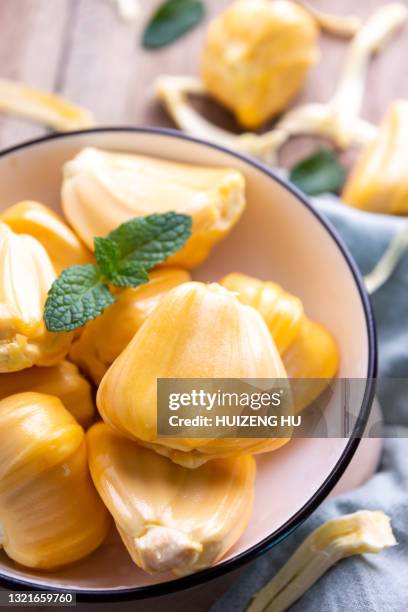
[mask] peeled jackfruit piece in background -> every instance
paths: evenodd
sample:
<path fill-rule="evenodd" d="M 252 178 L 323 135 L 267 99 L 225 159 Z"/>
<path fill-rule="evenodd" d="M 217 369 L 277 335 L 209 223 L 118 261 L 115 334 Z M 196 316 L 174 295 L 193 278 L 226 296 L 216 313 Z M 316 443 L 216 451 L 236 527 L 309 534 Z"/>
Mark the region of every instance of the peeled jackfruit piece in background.
<path fill-rule="evenodd" d="M 86 444 L 83 430 L 64 407 L 59 399 L 50 395 L 29 392 L 16 394 L 0 401 L 0 543 L 9 557 L 22 565 L 43 570 L 50 570 L 67 565 L 88 555 L 102 543 L 110 526 L 109 516 L 94 487 L 88 470 Z"/>
<path fill-rule="evenodd" d="M 408 154 L 406 145 L 408 136 L 408 101 L 400 100 L 393 103 L 390 107 L 376 137 L 362 153 L 350 175 L 347 181 L 342 194 L 342 200 L 347 204 L 360 209 L 380 213 L 408 215 Z"/>
<path fill-rule="evenodd" d="M 339 353 L 335 340 L 327 329 L 323 326 L 310 320 L 305 314 L 301 300 L 287 292 L 277 284 L 237 273 L 232 273 L 219 280 L 220 284 L 236 294 L 239 300 L 246 305 L 254 307 L 263 317 L 275 341 L 280 353 L 289 379 L 311 379 L 309 384 L 293 384 L 294 404 L 297 410 L 301 410 L 319 396 L 336 374 L 339 366 Z"/>
<path fill-rule="evenodd" d="M 81 335 L 72 345 L 70 351 L 70 357 L 98 385 L 109 367 L 124 349 L 164 295 L 172 288 L 190 280 L 190 274 L 182 269 L 174 268 L 164 268 L 152 271 L 149 275 L 149 282 L 136 288 L 128 288 L 118 291 L 115 303 L 105 310 L 103 314 L 94 320 L 87 323 Z"/>
<path fill-rule="evenodd" d="M 115 153 L 92 148 L 85 148 L 72 160 L 65 164 L 62 192 L 62 204 L 65 216 L 78 235 L 91 250 L 95 236 L 104 236 L 121 224 L 135 217 L 172 211 L 192 215 L 192 234 L 183 249 L 168 259 L 165 265 L 179 265 L 189 269 L 197 266 L 206 259 L 213 246 L 228 234 L 243 212 L 245 205 L 245 181 L 243 175 L 235 169 L 188 165 L 139 155 Z"/>
<path fill-rule="evenodd" d="M 227 439 L 213 438 L 204 439 L 157 437 L 157 378 L 267 378 L 286 379 L 286 372 L 276 347 L 262 318 L 253 308 L 241 304 L 235 296 L 219 285 L 190 282 L 181 285 L 169 291 L 104 376 L 97 393 L 97 406 L 103 420 L 128 437 L 135 439 L 187 467 L 196 467 L 213 458 L 252 452 L 273 450 L 288 442 L 288 437 L 266 439 L 232 438 Z"/>
<path fill-rule="evenodd" d="M 31 235 L 41 243 L 47 252 L 58 276 L 67 266 L 80 265 L 92 262 L 93 258 L 91 254 L 67 225 L 63 222 L 61 218 L 46 206 L 33 201 L 24 201 L 6 209 L 0 216 L 0 220 L 7 224 L 15 233 Z"/>
<path fill-rule="evenodd" d="M 283 110 L 302 87 L 309 69 L 317 60 L 319 55 L 317 41 L 319 31 L 315 21 L 304 9 L 292 1 L 282 0 L 239 0 L 234 2 L 219 16 L 214 19 L 210 24 L 201 59 L 201 73 L 205 87 L 214 98 L 233 112 L 241 125 L 250 129 L 256 128 Z"/>
<path fill-rule="evenodd" d="M 72 338 L 71 333 L 52 333 L 47 331 L 43 318 L 43 311 L 48 291 L 56 275 L 49 257 L 43 246 L 32 236 L 15 234 L 6 224 L 0 222 L 0 373 L 17 371 L 35 365 L 46 366 L 53 365 L 62 359 L 68 351 Z"/>
<path fill-rule="evenodd" d="M 239 538 L 247 526 L 252 509 L 254 495 L 255 461 L 250 455 L 213 461 L 192 471 L 177 465 L 168 459 L 129 440 L 112 431 L 106 424 L 98 423 L 88 431 L 87 436 L 90 469 L 95 486 L 114 519 L 122 539 L 135 563 L 150 574 L 171 571 L 179 575 L 191 573 L 213 565 L 228 551 Z"/>
<path fill-rule="evenodd" d="M 28 368 L 19 372 L 5 373 L 0 374 L 0 399 L 22 392 L 34 392 L 48 394 L 58 397 L 69 412 L 81 426 L 86 427 L 91 423 L 95 414 L 95 409 L 91 385 L 80 373 L 76 365 L 64 360 L 54 366 L 45 368 L 37 367 Z"/>

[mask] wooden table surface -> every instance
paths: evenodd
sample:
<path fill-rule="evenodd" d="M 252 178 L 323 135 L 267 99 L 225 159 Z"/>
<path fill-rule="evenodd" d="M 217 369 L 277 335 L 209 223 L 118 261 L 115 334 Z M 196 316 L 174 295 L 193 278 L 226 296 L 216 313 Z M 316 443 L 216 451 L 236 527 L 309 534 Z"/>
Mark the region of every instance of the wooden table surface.
<path fill-rule="evenodd" d="M 149 125 L 172 126 L 172 122 L 153 98 L 152 84 L 156 76 L 163 74 L 196 74 L 205 27 L 199 27 L 172 45 L 155 52 L 142 49 L 139 43 L 140 35 L 147 17 L 161 0 L 140 0 L 141 16 L 135 23 L 122 22 L 118 16 L 112 0 L 0 0 L 0 76 L 23 81 L 34 86 L 58 92 L 75 102 L 92 110 L 99 125 Z M 390 44 L 372 63 L 369 75 L 363 115 L 373 121 L 380 120 L 389 102 L 398 97 L 408 97 L 408 80 L 405 76 L 403 57 L 408 55 L 408 26 Z M 321 36 L 322 61 L 311 73 L 304 89 L 298 99 L 304 101 L 324 101 L 330 97 L 347 43 L 327 36 Z M 3 115 L 0 118 L 0 149 L 45 133 L 47 128 Z M 387 3 L 382 0 L 311 0 L 317 8 L 344 14 L 351 13 L 367 16 L 375 7 Z M 314 146 L 305 138 L 288 143 L 281 154 L 283 163 L 291 163 L 301 152 Z M 222 125 L 235 130 L 236 126 L 229 114 L 209 103 L 204 103 L 203 108 Z M 205 0 L 208 20 L 228 5 L 231 0 Z"/>
<path fill-rule="evenodd" d="M 196 74 L 200 50 L 205 32 L 205 27 L 198 28 L 167 48 L 153 52 L 142 49 L 139 43 L 141 31 L 148 16 L 160 0 L 139 0 L 142 8 L 140 19 L 134 23 L 123 22 L 118 17 L 113 3 L 109 0 L 0 0 L 0 76 L 21 81 L 31 85 L 60 93 L 72 101 L 92 110 L 99 125 L 172 126 L 171 122 L 152 96 L 152 83 L 159 74 Z M 370 69 L 363 115 L 376 123 L 381 118 L 388 104 L 397 97 L 408 97 L 408 79 L 405 75 L 405 63 L 403 58 L 408 56 L 408 27 L 374 61 Z M 227 576 L 203 587 L 159 600 L 104 606 L 104 610 L 129 609 L 148 611 L 173 610 L 204 611 L 227 587 L 234 576 Z M 313 70 L 299 99 L 303 101 L 324 101 L 330 97 L 347 43 L 323 35 L 321 39 L 322 55 L 320 65 Z M 44 127 L 5 115 L 0 115 L 0 149 L 48 133 Z M 377 6 L 386 3 L 382 0 L 311 0 L 317 8 L 344 14 L 353 13 L 366 16 Z M 286 145 L 281 162 L 288 164 L 315 145 L 305 138 Z M 237 128 L 229 115 L 211 104 L 203 104 L 203 110 L 211 114 L 220 124 L 233 129 Z M 206 0 L 208 20 L 229 4 L 229 0 Z M 101 609 L 96 605 L 86 605 L 79 609 Z"/>

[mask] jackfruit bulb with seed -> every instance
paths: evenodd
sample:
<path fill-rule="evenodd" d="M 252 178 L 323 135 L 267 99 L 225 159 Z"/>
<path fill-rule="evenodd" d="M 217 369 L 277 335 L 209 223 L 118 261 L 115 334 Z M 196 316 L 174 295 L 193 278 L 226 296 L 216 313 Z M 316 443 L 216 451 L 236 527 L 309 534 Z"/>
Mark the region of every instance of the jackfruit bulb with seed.
<path fill-rule="evenodd" d="M 192 235 L 181 250 L 166 260 L 165 265 L 177 265 L 188 269 L 196 267 L 206 259 L 214 245 L 227 235 L 239 219 L 245 207 L 245 181 L 243 175 L 235 169 L 198 166 L 168 161 L 139 155 L 109 152 L 93 148 L 86 148 L 65 165 L 62 192 L 62 204 L 65 216 L 78 235 L 91 250 L 94 237 L 105 236 L 124 222 L 136 217 L 173 211 L 190 215 L 192 219 Z"/>
<path fill-rule="evenodd" d="M 250 455 L 212 461 L 192 471 L 175 464 L 167 458 L 141 446 L 135 442 L 124 438 L 104 424 L 98 422 L 87 433 L 91 474 L 98 492 L 112 515 L 124 543 L 135 563 L 149 573 L 173 572 L 179 576 L 203 569 L 217 562 L 239 538 L 247 526 L 252 509 L 254 495 L 255 461 Z"/>
<path fill-rule="evenodd" d="M 245 128 L 254 129 L 284 110 L 292 98 L 298 93 L 304 82 L 310 68 L 318 59 L 317 39 L 319 31 L 315 21 L 302 7 L 291 1 L 285 0 L 237 0 L 227 7 L 225 11 L 211 22 L 202 53 L 201 64 L 201 75 L 207 91 L 219 102 L 234 113 L 239 123 Z"/>
<path fill-rule="evenodd" d="M 5 223 L 0 222 L 0 373 L 18 371 L 33 365 L 46 366 L 54 365 L 64 357 L 68 351 L 72 338 L 72 333 L 53 333 L 47 331 L 43 317 L 44 307 L 48 292 L 56 276 L 52 263 L 43 246 L 34 238 L 28 235 L 14 233 Z"/>
<path fill-rule="evenodd" d="M 240 304 L 234 295 L 215 283 L 208 285 L 196 282 L 189 282 L 176 287 L 168 292 L 125 349 L 105 374 L 99 387 L 97 397 L 97 407 L 104 421 L 123 434 L 187 467 L 196 467 L 214 458 L 276 449 L 287 442 L 290 436 L 266 439 L 221 438 L 192 439 L 188 438 L 157 437 L 157 378 L 198 378 L 279 379 L 279 385 L 285 384 L 286 372 L 277 349 L 262 318 L 254 308 Z"/>
<path fill-rule="evenodd" d="M 109 516 L 93 485 L 88 469 L 86 444 L 83 430 L 56 397 L 39 393 L 28 392 L 13 395 L 0 401 L 0 510 L 0 544 L 10 558 L 22 565 L 43 570 L 52 570 L 67 565 L 88 555 L 102 543 L 110 527 Z"/>

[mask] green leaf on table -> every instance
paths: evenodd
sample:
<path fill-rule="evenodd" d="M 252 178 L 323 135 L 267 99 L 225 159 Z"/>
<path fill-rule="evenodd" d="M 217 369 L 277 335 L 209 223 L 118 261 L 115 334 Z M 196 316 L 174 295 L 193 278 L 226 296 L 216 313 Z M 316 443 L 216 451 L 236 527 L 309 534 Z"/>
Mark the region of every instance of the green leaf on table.
<path fill-rule="evenodd" d="M 144 32 L 142 42 L 144 47 L 149 48 L 157 48 L 162 47 L 172 42 L 200 23 L 204 16 L 205 12 L 202 0 L 165 0 L 153 15 Z"/>
<path fill-rule="evenodd" d="M 66 268 L 53 283 L 47 297 L 44 313 L 44 319 L 48 330 L 54 332 L 69 331 L 81 326 L 100 315 L 108 306 L 112 304 L 115 300 L 108 288 L 102 281 L 102 276 L 98 266 L 88 264 Z"/>
<path fill-rule="evenodd" d="M 315 153 L 296 164 L 290 172 L 289 178 L 298 188 L 308 195 L 315 196 L 325 193 L 338 193 L 341 189 L 344 183 L 346 174 L 344 169 L 337 159 L 333 152 L 325 148 L 321 148 Z"/>

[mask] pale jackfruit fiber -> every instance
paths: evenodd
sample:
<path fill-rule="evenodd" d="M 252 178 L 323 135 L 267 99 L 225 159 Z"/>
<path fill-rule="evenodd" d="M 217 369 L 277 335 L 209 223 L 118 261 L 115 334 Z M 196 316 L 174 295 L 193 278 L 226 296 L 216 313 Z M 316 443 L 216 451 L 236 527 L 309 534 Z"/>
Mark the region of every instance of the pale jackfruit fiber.
<path fill-rule="evenodd" d="M 390 518 L 381 511 L 362 510 L 355 513 L 341 516 L 328 521 L 313 531 L 293 554 L 285 564 L 260 591 L 256 593 L 247 608 L 247 612 L 283 612 L 290 609 L 295 602 L 309 589 L 313 586 L 326 571 L 342 559 L 350 556 L 370 553 L 376 554 L 387 548 L 397 544 L 391 525 Z"/>
<path fill-rule="evenodd" d="M 48 292 L 56 276 L 52 263 L 43 246 L 32 236 L 15 234 L 6 224 L 0 222 L 0 373 L 17 371 L 34 365 L 47 366 L 54 365 L 63 358 L 68 351 L 72 338 L 72 334 L 47 332 L 43 318 L 44 307 Z"/>
<path fill-rule="evenodd" d="M 323 326 L 311 320 L 305 315 L 303 305 L 300 299 L 287 292 L 278 284 L 268 281 L 264 281 L 239 273 L 232 273 L 219 280 L 220 284 L 230 291 L 235 293 L 241 302 L 256 309 L 262 316 L 270 332 L 276 343 L 289 379 L 311 379 L 310 384 L 293 385 L 294 403 L 297 410 L 301 410 L 318 397 L 337 373 L 339 365 L 339 353 L 337 345 L 331 333 Z"/>
<path fill-rule="evenodd" d="M 50 395 L 30 392 L 16 394 L 0 401 L 0 524 L 1 544 L 8 556 L 21 565 L 42 570 L 51 570 L 67 565 L 88 555 L 102 543 L 110 527 L 109 516 L 93 485 L 88 469 L 86 444 L 83 430 L 64 407 L 59 399 Z"/>
<path fill-rule="evenodd" d="M 62 191 L 62 204 L 65 215 L 70 224 L 89 249 L 93 249 L 93 239 L 97 236 L 105 236 L 121 224 L 135 217 L 172 211 L 192 215 L 192 235 L 182 249 L 166 261 L 166 265 L 178 265 L 189 269 L 197 266 L 206 259 L 214 245 L 226 236 L 241 216 L 245 206 L 245 180 L 240 172 L 233 169 L 190 165 L 132 154 L 115 153 L 92 148 L 85 148 L 64 166 L 64 175 Z"/>
<path fill-rule="evenodd" d="M 15 233 L 31 235 L 41 243 L 49 255 L 57 275 L 64 269 L 71 266 L 91 263 L 93 259 L 92 255 L 69 227 L 65 224 L 61 218 L 50 209 L 42 204 L 32 201 L 22 201 L 8 208 L 0 215 L 0 220 L 7 224 Z"/>
<path fill-rule="evenodd" d="M 347 204 L 356 208 L 373 212 L 401 215 L 408 215 L 408 153 L 407 149 L 408 127 L 408 101 L 400 100 L 393 103 L 390 107 L 376 137 L 361 154 L 347 181 L 342 194 L 342 200 Z"/>
<path fill-rule="evenodd" d="M 17 114 L 26 119 L 30 119 L 49 126 L 59 131 L 67 131 L 78 130 L 91 127 L 94 123 L 92 115 L 88 110 L 77 106 L 66 100 L 60 96 L 49 92 L 31 87 L 23 83 L 2 78 L 0 78 L 0 110 L 4 112 Z"/>
<path fill-rule="evenodd" d="M 18 372 L 4 373 L 0 374 L 0 400 L 17 393 L 31 391 L 55 396 L 59 398 L 65 407 L 81 426 L 86 427 L 90 424 L 95 415 L 95 407 L 91 385 L 81 374 L 76 365 L 64 360 L 51 367 L 31 367 Z"/>
<path fill-rule="evenodd" d="M 205 87 L 214 98 L 234 113 L 238 121 L 244 128 L 254 129 L 286 108 L 291 99 L 299 92 L 310 68 L 317 60 L 319 55 L 317 41 L 319 31 L 315 21 L 305 10 L 294 2 L 285 0 L 236 0 L 224 12 L 213 20 L 210 24 L 201 59 L 201 74 Z"/>
<path fill-rule="evenodd" d="M 87 433 L 90 469 L 96 488 L 113 517 L 122 539 L 134 562 L 146 572 L 155 573 L 172 571 L 178 575 L 188 574 L 205 568 L 217 562 L 236 542 L 247 526 L 252 509 L 254 494 L 255 460 L 249 455 L 220 460 L 214 460 L 194 470 L 182 467 L 133 441 L 124 439 L 105 424 L 97 423 Z"/>
<path fill-rule="evenodd" d="M 73 342 L 70 351 L 70 358 L 98 385 L 109 367 L 125 348 L 138 330 L 157 305 L 162 297 L 172 288 L 190 280 L 189 272 L 176 268 L 163 268 L 152 271 L 149 275 L 149 282 L 138 287 L 119 290 L 116 295 L 116 300 L 114 304 L 105 310 L 103 314 L 94 320 L 87 323 L 80 337 Z"/>
<path fill-rule="evenodd" d="M 213 458 L 252 452 L 262 452 L 280 447 L 288 441 L 288 437 L 265 439 L 235 438 L 223 439 L 157 438 L 157 378 L 249 378 L 286 379 L 286 372 L 277 349 L 262 318 L 254 308 L 242 305 L 234 295 L 218 285 L 190 282 L 178 286 L 169 291 L 104 376 L 97 393 L 97 407 L 104 421 L 125 435 L 169 457 L 178 464 L 194 468 Z"/>

